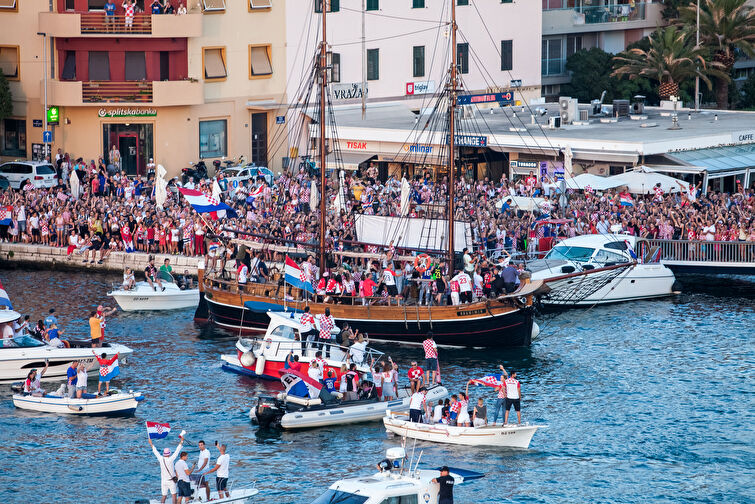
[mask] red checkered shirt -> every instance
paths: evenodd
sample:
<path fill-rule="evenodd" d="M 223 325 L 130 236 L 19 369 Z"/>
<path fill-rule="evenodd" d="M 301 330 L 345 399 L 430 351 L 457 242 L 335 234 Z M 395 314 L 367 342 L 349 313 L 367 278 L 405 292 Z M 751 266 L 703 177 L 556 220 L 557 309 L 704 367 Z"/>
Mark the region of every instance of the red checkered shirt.
<path fill-rule="evenodd" d="M 319 335 L 320 339 L 331 339 L 331 330 L 335 327 L 335 323 L 332 316 L 323 314 L 319 316 L 320 328 Z"/>
<path fill-rule="evenodd" d="M 408 376 L 410 380 L 418 380 L 422 377 L 424 372 L 422 368 L 418 367 L 413 367 L 408 370 Z"/>
<path fill-rule="evenodd" d="M 304 313 L 301 317 L 301 323 L 305 328 L 306 332 L 314 328 L 315 326 L 315 320 L 312 314 L 310 313 Z"/>
<path fill-rule="evenodd" d="M 423 340 L 423 346 L 425 353 L 425 358 L 427 359 L 434 358 L 438 358 L 437 349 L 434 341 L 430 339 Z"/>

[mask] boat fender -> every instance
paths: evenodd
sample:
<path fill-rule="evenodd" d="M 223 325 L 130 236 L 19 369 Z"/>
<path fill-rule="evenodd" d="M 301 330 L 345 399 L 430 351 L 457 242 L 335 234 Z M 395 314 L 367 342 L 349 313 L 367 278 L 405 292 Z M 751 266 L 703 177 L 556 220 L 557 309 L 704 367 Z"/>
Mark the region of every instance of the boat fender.
<path fill-rule="evenodd" d="M 239 360 L 242 365 L 246 368 L 252 368 L 254 365 L 257 358 L 254 353 L 250 349 L 241 355 Z"/>
<path fill-rule="evenodd" d="M 417 256 L 416 255 L 414 263 L 414 267 L 417 272 L 421 274 L 425 272 L 429 268 L 431 264 L 431 257 L 427 254 L 421 254 Z"/>
<path fill-rule="evenodd" d="M 259 377 L 263 374 L 265 367 L 266 360 L 264 356 L 259 356 L 256 361 L 255 372 Z"/>
<path fill-rule="evenodd" d="M 531 334 L 531 339 L 535 339 L 540 334 L 540 330 L 539 325 L 535 322 L 533 321 L 532 325 Z"/>
<path fill-rule="evenodd" d="M 265 339 L 265 349 L 270 349 L 272 345 L 272 339 L 268 337 L 268 338 Z"/>

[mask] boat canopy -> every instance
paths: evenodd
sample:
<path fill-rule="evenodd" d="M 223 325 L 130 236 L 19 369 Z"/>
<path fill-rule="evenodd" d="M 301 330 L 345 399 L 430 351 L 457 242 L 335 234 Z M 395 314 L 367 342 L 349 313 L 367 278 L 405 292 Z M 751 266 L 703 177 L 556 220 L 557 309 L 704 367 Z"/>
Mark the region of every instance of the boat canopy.
<path fill-rule="evenodd" d="M 357 214 L 355 220 L 357 240 L 363 243 L 388 247 L 392 241 L 395 248 L 426 250 L 446 250 L 447 246 L 448 221 L 444 219 L 414 218 L 407 218 L 371 215 Z M 454 243 L 455 252 L 462 252 L 464 248 L 472 248 L 473 241 L 470 224 L 465 222 L 455 222 Z"/>

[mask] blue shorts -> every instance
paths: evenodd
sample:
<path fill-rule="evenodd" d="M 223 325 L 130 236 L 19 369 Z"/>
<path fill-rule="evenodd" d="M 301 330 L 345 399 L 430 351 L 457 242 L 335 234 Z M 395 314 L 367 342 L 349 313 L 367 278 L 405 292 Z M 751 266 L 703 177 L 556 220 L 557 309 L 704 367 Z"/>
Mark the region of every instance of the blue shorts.
<path fill-rule="evenodd" d="M 425 371 L 426 373 L 431 372 L 436 372 L 438 368 L 438 362 L 437 358 L 427 358 L 425 361 Z"/>

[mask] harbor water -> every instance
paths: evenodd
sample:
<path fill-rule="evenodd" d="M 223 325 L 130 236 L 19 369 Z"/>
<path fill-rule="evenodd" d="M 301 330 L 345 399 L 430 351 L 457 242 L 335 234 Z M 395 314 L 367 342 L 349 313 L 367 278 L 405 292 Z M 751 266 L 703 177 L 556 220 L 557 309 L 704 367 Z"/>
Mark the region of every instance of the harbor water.
<path fill-rule="evenodd" d="M 705 289 L 685 284 L 685 292 L 674 298 L 577 310 L 538 319 L 544 333 L 530 348 L 510 350 L 441 350 L 442 380 L 453 392 L 462 390 L 466 380 L 493 371 L 499 363 L 517 371 L 523 386 L 523 420 L 548 426 L 536 433 L 529 450 L 478 449 L 409 442 L 408 451 L 422 452 L 422 465 L 463 467 L 486 473 L 486 478 L 456 488 L 456 503 L 537 502 L 754 502 L 755 474 L 755 293 L 748 280 L 702 278 Z M 178 431 L 186 429 L 191 461 L 196 459 L 198 440 L 226 442 L 231 459 L 231 479 L 238 487 L 255 481 L 260 491 L 257 503 L 308 503 L 339 477 L 371 473 L 386 449 L 400 441 L 386 434 L 380 423 L 328 428 L 292 433 L 259 433 L 247 416 L 255 394 L 279 390 L 279 386 L 222 372 L 219 354 L 233 352 L 234 335 L 194 325 L 192 309 L 167 313 L 120 313 L 108 319 L 106 339 L 129 345 L 134 351 L 113 386 L 143 392 L 147 398 L 132 419 L 64 418 L 14 410 L 8 385 L 0 385 L 0 439 L 3 449 L 3 503 L 58 502 L 68 503 L 127 502 L 160 495 L 159 466 L 147 443 L 144 421 L 169 422 L 176 432 L 155 445 L 175 449 Z M 16 308 L 36 321 L 54 307 L 67 336 L 88 337 L 87 313 L 100 303 L 114 305 L 105 295 L 116 275 L 0 269 L 0 277 Z M 400 364 L 403 381 L 411 360 L 421 357 L 419 348 L 381 345 Z M 480 387 L 471 389 L 473 399 L 484 396 L 492 419 L 494 390 Z"/>

